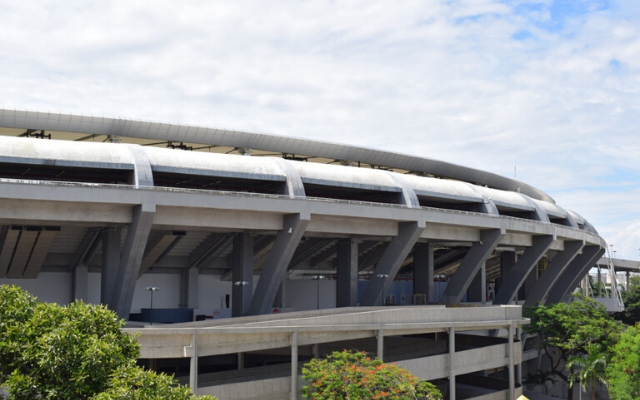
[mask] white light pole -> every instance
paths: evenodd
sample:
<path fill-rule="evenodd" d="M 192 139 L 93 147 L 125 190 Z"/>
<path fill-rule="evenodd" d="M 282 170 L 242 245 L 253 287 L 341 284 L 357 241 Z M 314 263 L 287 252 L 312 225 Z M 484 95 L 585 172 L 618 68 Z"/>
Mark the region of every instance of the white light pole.
<path fill-rule="evenodd" d="M 145 290 L 150 292 L 151 294 L 150 309 L 153 310 L 153 296 L 154 292 L 159 291 L 159 288 L 157 287 L 146 287 Z"/>

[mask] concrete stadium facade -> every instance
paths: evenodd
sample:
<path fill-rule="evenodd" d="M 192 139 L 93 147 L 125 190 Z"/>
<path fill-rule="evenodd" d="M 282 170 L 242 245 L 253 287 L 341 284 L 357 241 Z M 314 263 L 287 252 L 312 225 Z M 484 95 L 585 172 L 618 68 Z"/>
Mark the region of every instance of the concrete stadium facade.
<path fill-rule="evenodd" d="M 433 304 L 471 306 L 486 318 L 473 329 L 477 337 L 501 331 L 509 340 L 499 366 L 509 371 L 507 396 L 513 396 L 523 350 L 512 339 L 525 321 L 518 306 L 508 317 L 495 319 L 492 312 L 502 313 L 510 305 L 561 302 L 602 255 L 607 245 L 585 218 L 556 204 L 546 193 L 523 182 L 446 162 L 358 147 L 253 133 L 127 120 L 0 109 L 0 283 L 20 284 L 45 300 L 63 303 L 78 299 L 107 305 L 123 317 L 171 319 L 171 310 L 193 310 L 215 318 L 195 326 L 143 329 L 143 335 L 180 336 L 175 329 L 187 329 L 192 342 L 199 328 L 202 335 L 240 331 L 224 324 L 250 324 L 258 318 L 264 331 L 286 330 L 291 367 L 297 365 L 298 351 L 291 341 L 301 333 L 273 322 L 284 319 L 304 330 L 312 317 L 304 312 L 337 313 L 329 325 L 341 332 L 364 331 L 383 337 L 428 336 L 434 344 L 448 334 L 455 343 L 455 325 L 463 326 L 469 315 Z M 388 306 L 406 305 L 431 325 L 407 333 L 400 328 L 387 336 L 385 324 L 420 324 L 409 317 L 394 321 Z M 185 349 L 193 344 L 183 343 L 182 356 L 199 362 L 197 354 L 220 354 L 204 345 L 196 352 Z M 348 328 L 347 320 L 339 318 L 341 308 L 365 319 L 364 326 Z M 446 369 L 450 396 L 455 393 L 457 371 L 454 361 Z M 237 355 L 283 348 L 282 343 L 260 349 L 238 346 Z M 175 352 L 159 353 L 148 350 L 148 359 L 173 358 Z M 332 333 L 330 342 L 365 339 L 347 334 L 343 338 Z M 275 311 L 295 311 L 290 316 L 258 317 Z M 238 320 L 214 321 L 227 311 Z M 294 395 L 296 378 L 285 377 Z M 146 307 L 155 294 L 155 311 Z M 148 286 L 161 288 L 157 293 L 144 291 Z M 456 343 L 447 353 L 457 357 Z M 428 310 L 440 316 L 429 321 Z M 423 376 L 443 380 L 442 374 Z"/>

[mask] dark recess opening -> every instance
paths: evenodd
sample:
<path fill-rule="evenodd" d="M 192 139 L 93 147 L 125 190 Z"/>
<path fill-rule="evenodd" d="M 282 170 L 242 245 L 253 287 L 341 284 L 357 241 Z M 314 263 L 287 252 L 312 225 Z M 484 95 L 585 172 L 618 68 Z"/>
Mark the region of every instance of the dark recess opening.
<path fill-rule="evenodd" d="M 523 219 L 531 220 L 535 220 L 533 211 L 518 211 L 508 210 L 502 209 L 498 207 L 499 214 L 502 216 L 508 216 Z"/>
<path fill-rule="evenodd" d="M 422 196 L 418 196 L 419 203 L 423 207 L 427 207 L 461 211 L 477 212 L 481 212 L 480 205 L 481 207 L 481 203 L 467 202 L 459 202 L 442 199 L 435 198 Z"/>
<path fill-rule="evenodd" d="M 554 224 L 565 226 L 571 226 L 567 218 L 550 218 L 550 222 Z"/>
<path fill-rule="evenodd" d="M 54 165 L 0 163 L 0 178 L 52 181 L 110 184 L 131 184 L 131 180 L 132 170 L 70 167 Z"/>
<path fill-rule="evenodd" d="M 193 175 L 153 171 L 154 186 L 159 187 L 167 187 L 191 189 L 214 190 L 222 191 L 243 192 L 269 194 L 284 194 L 285 181 L 273 181 L 253 179 L 247 179 L 209 176 L 203 175 Z"/>
<path fill-rule="evenodd" d="M 306 197 L 326 198 L 331 199 L 357 201 L 392 204 L 399 204 L 399 193 L 395 192 L 378 191 L 362 189 L 330 186 L 304 183 Z"/>

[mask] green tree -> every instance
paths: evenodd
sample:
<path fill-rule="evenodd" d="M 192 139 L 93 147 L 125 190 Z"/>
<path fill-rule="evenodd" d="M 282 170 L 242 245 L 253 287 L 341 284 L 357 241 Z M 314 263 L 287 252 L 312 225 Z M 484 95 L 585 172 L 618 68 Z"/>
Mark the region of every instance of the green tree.
<path fill-rule="evenodd" d="M 634 400 L 640 398 L 640 333 L 639 326 L 634 327 L 629 327 L 621 334 L 618 342 L 612 349 L 613 354 L 610 362 L 607 367 L 606 372 L 609 384 L 609 394 L 613 400 Z"/>
<path fill-rule="evenodd" d="M 608 354 L 602 350 L 602 346 L 598 343 L 592 343 L 588 345 L 586 354 L 572 358 L 567 362 L 566 367 L 570 372 L 569 379 L 571 388 L 576 382 L 580 382 L 581 386 L 584 391 L 590 386 L 591 390 L 591 396 L 592 400 L 596 400 L 596 386 L 598 383 L 607 385 L 606 370 Z"/>
<path fill-rule="evenodd" d="M 140 369 L 135 364 L 140 349 L 135 336 L 124 334 L 121 329 L 126 323 L 105 307 L 76 302 L 67 306 L 38 302 L 36 298 L 16 286 L 0 285 L 0 385 L 6 389 L 12 400 L 52 399 L 89 399 L 101 393 L 117 393 L 118 389 L 133 391 L 147 390 L 150 399 L 156 393 L 182 393 L 186 389 L 172 386 L 172 378 L 157 375 L 153 372 Z M 133 399 L 137 397 L 103 397 L 99 399 Z M 190 396 L 175 397 L 160 396 L 172 399 L 190 399 L 196 397 Z M 148 383 L 155 383 L 150 386 L 144 386 Z"/>
<path fill-rule="evenodd" d="M 442 399 L 442 395 L 434 385 L 426 381 L 420 380 L 404 369 L 392 364 L 386 364 L 375 358 L 370 358 L 365 352 L 350 352 L 346 350 L 342 352 L 335 352 L 323 359 L 313 359 L 303 367 L 302 376 L 311 384 L 302 388 L 303 397 L 315 400 L 363 400 L 374 399 L 397 400 L 433 400 Z"/>
<path fill-rule="evenodd" d="M 539 305 L 525 309 L 525 316 L 531 319 L 531 323 L 525 327 L 525 332 L 537 335 L 540 343 L 539 347 L 547 358 L 550 366 L 549 371 L 567 383 L 571 383 L 570 373 L 565 368 L 569 360 L 589 354 L 590 346 L 597 343 L 601 349 L 607 349 L 617 341 L 618 333 L 622 330 L 621 325 L 608 315 L 604 306 L 588 298 L 577 296 L 570 304 L 560 303 L 544 306 Z M 568 398 L 572 398 L 573 389 L 570 385 Z"/>
<path fill-rule="evenodd" d="M 628 325 L 632 326 L 640 322 L 640 277 L 636 276 L 630 278 L 630 284 L 628 289 L 622 292 L 622 298 L 625 305 L 625 310 L 614 314 L 614 318 L 619 320 Z"/>

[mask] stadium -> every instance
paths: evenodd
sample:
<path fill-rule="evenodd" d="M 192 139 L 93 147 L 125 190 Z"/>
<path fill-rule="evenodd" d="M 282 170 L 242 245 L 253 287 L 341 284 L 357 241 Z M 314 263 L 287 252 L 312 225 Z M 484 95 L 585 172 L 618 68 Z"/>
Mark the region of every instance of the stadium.
<path fill-rule="evenodd" d="M 130 321 L 130 330 L 140 332 L 141 364 L 175 374 L 200 394 L 215 394 L 221 399 L 266 399 L 299 398 L 301 363 L 336 349 L 357 348 L 402 365 L 421 378 L 434 381 L 450 399 L 513 399 L 522 394 L 521 379 L 530 363 L 539 363 L 533 343 L 522 335 L 523 318 L 520 305 L 562 302 L 606 252 L 606 243 L 589 222 L 575 212 L 558 205 L 548 194 L 523 182 L 452 163 L 362 147 L 258 133 L 122 119 L 0 109 L 0 283 L 18 284 L 43 300 L 65 304 L 77 299 L 106 305 Z"/>

